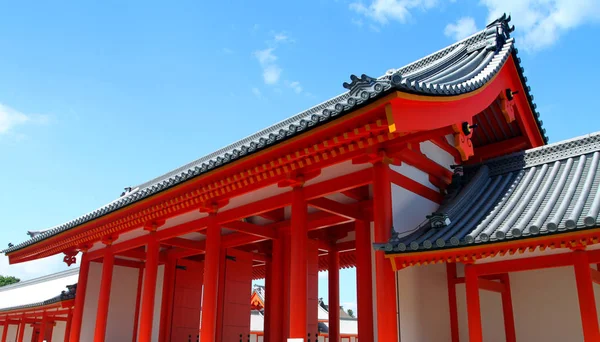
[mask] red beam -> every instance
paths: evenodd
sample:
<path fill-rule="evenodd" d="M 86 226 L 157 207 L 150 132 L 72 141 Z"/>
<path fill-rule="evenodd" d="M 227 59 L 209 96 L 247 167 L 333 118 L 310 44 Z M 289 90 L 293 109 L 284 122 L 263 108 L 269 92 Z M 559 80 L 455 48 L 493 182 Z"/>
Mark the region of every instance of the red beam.
<path fill-rule="evenodd" d="M 353 189 L 345 190 L 347 191 L 342 191 L 342 194 L 357 201 L 367 200 L 370 196 L 369 191 L 369 187 L 367 186 L 362 186 Z"/>
<path fill-rule="evenodd" d="M 278 238 L 277 231 L 271 227 L 258 225 L 241 221 L 231 221 L 231 222 L 222 223 L 222 227 L 234 230 L 243 233 L 250 235 L 261 237 L 261 238 L 274 239 Z"/>
<path fill-rule="evenodd" d="M 597 270 L 592 268 L 590 271 L 591 273 L 591 277 L 593 282 L 597 284 L 600 284 L 600 271 Z"/>
<path fill-rule="evenodd" d="M 266 219 L 276 222 L 281 221 L 285 219 L 285 212 L 284 208 L 278 208 L 280 209 L 275 209 L 270 211 L 259 214 L 259 216 L 260 216 Z"/>
<path fill-rule="evenodd" d="M 371 169 L 370 168 L 335 178 L 318 183 L 307 186 L 304 189 L 307 200 L 311 200 L 328 195 L 342 192 L 366 185 L 371 184 L 373 177 Z"/>
<path fill-rule="evenodd" d="M 501 261 L 488 263 L 476 264 L 473 265 L 479 275 L 484 275 L 501 274 L 513 272 L 526 271 L 539 269 L 559 267 L 564 266 L 568 266 L 573 264 L 573 253 L 566 253 L 562 254 L 549 255 L 527 258 Z"/>
<path fill-rule="evenodd" d="M 343 204 L 333 200 L 323 197 L 321 198 L 315 199 L 308 202 L 308 205 L 317 209 L 334 214 L 351 219 L 367 221 L 370 218 L 366 215 L 361 211 L 356 209 L 349 205 Z"/>
<path fill-rule="evenodd" d="M 495 281 L 482 278 L 479 278 L 478 281 L 479 289 L 494 292 L 501 293 L 505 292 L 506 288 L 505 288 L 504 284 Z"/>
<path fill-rule="evenodd" d="M 438 204 L 442 203 L 443 199 L 443 195 L 440 193 L 431 189 L 424 185 L 410 178 L 392 170 L 390 170 L 390 179 L 392 183 L 431 201 Z"/>
<path fill-rule="evenodd" d="M 120 266 L 134 268 L 139 268 L 143 267 L 144 263 L 137 261 L 129 260 L 125 259 L 115 258 L 114 265 L 116 266 Z"/>
<path fill-rule="evenodd" d="M 342 252 L 346 251 L 355 250 L 356 248 L 356 240 L 351 240 L 353 241 L 348 241 L 335 244 L 335 248 L 338 252 Z"/>
<path fill-rule="evenodd" d="M 402 161 L 428 174 L 436 177 L 445 183 L 450 184 L 452 177 L 452 172 L 443 166 L 430 159 L 425 155 L 419 152 L 414 151 L 409 149 L 403 149 L 398 156 Z"/>
<path fill-rule="evenodd" d="M 116 255 L 141 260 L 145 260 L 146 258 L 146 254 L 145 250 L 143 247 L 139 248 L 138 248 L 125 251 L 122 251 L 118 253 L 115 253 Z"/>
<path fill-rule="evenodd" d="M 445 136 L 439 136 L 431 139 L 430 140 L 431 142 L 440 148 L 453 156 L 456 163 L 460 163 L 462 159 L 461 158 L 460 152 L 453 146 L 449 143 Z"/>
<path fill-rule="evenodd" d="M 500 156 L 505 155 L 516 152 L 521 151 L 529 147 L 529 143 L 526 137 L 522 136 L 517 137 L 491 144 L 478 147 L 474 149 L 475 158 L 479 160 L 485 160 Z"/>

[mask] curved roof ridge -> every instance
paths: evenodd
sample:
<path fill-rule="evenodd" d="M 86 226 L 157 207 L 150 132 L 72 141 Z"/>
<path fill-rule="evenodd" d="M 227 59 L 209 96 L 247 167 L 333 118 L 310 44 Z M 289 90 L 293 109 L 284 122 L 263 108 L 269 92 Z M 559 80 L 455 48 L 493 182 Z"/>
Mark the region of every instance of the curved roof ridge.
<path fill-rule="evenodd" d="M 79 271 L 79 267 L 75 267 L 70 269 L 47 275 L 36 278 L 31 279 L 8 285 L 0 287 L 0 292 L 3 292 L 15 289 L 17 288 L 29 286 L 61 278 L 66 277 L 77 274 Z"/>

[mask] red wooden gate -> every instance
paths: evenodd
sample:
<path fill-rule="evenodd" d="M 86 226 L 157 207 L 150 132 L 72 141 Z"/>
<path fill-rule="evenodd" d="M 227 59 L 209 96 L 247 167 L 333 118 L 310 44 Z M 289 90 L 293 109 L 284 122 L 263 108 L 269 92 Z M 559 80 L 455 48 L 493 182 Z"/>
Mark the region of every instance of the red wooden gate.
<path fill-rule="evenodd" d="M 177 261 L 175 280 L 175 285 L 173 303 L 173 310 L 171 336 L 170 342 L 186 342 L 190 341 L 195 342 L 199 334 L 203 281 L 204 263 L 182 259 Z"/>
<path fill-rule="evenodd" d="M 223 341 L 231 342 L 248 341 L 250 332 L 250 315 L 251 307 L 249 301 L 252 289 L 252 254 L 234 249 L 228 249 L 226 254 L 225 275 L 222 331 L 221 336 Z"/>

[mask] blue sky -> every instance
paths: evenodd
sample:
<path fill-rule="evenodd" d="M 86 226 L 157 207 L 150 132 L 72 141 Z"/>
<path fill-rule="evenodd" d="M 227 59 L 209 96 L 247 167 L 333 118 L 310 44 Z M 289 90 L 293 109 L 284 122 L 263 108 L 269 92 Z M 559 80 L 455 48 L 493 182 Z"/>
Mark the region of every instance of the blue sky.
<path fill-rule="evenodd" d="M 135 185 L 202 156 L 344 91 L 341 85 L 352 73 L 378 76 L 446 46 L 482 27 L 504 11 L 512 13 L 521 60 L 550 138 L 553 142 L 600 130 L 600 121 L 595 104 L 600 70 L 597 66 L 600 6 L 596 0 L 396 0 L 208 2 L 187 1 L 167 2 L 139 1 L 69 2 L 5 2 L 0 7 L 4 17 L 0 21 L 0 152 L 0 244 L 24 241 L 26 230 L 43 229 L 64 222 L 115 199 L 125 186 Z M 7 268 L 6 258 L 0 257 L 0 272 L 30 278 L 64 268 L 57 257 Z M 343 271 L 341 301 L 347 307 L 355 308 L 354 271 Z M 321 295 L 326 298 L 326 281 L 320 281 Z"/>

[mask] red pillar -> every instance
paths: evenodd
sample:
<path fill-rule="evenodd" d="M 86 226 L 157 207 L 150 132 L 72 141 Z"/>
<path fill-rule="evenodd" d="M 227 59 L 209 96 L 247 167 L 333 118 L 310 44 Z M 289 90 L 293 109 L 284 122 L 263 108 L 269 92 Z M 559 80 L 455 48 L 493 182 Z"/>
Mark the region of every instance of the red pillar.
<path fill-rule="evenodd" d="M 138 329 L 140 317 L 141 294 L 142 290 L 143 280 L 143 267 L 139 268 L 136 296 L 136 301 L 134 314 L 134 318 L 133 333 L 132 342 L 136 342 L 137 341 Z"/>
<path fill-rule="evenodd" d="M 8 317 L 5 317 L 6 320 L 3 325 L 3 331 L 1 340 L 2 342 L 6 342 L 8 334 L 8 330 L 9 326 L 8 321 Z"/>
<path fill-rule="evenodd" d="M 171 331 L 171 324 L 172 304 L 174 293 L 176 265 L 176 260 L 170 258 L 165 265 L 161 306 L 160 326 L 159 335 L 159 341 L 164 342 L 169 341 L 168 337 Z"/>
<path fill-rule="evenodd" d="M 64 342 L 68 342 L 69 340 L 70 332 L 72 324 L 73 309 L 69 309 L 66 322 L 64 338 Z"/>
<path fill-rule="evenodd" d="M 339 290 L 340 286 L 339 281 L 339 272 L 340 264 L 338 251 L 334 250 L 330 250 L 328 257 L 328 280 L 329 318 L 329 342 L 340 342 L 340 301 Z"/>
<path fill-rule="evenodd" d="M 282 309 L 282 318 L 281 316 L 282 323 L 281 327 L 282 331 L 282 341 L 286 341 L 286 336 L 289 336 L 290 326 L 290 314 L 291 310 L 290 303 L 290 298 L 291 288 L 290 284 L 291 270 L 291 257 L 290 253 L 291 245 L 291 236 L 289 230 L 285 230 L 283 236 L 283 269 L 282 273 L 283 277 L 282 282 L 282 302 L 283 300 Z"/>
<path fill-rule="evenodd" d="M 455 280 L 457 276 L 456 265 L 455 263 L 446 263 L 447 279 L 448 294 L 449 304 L 449 309 L 451 332 L 451 342 L 459 342 L 458 317 L 457 301 L 456 288 Z"/>
<path fill-rule="evenodd" d="M 308 239 L 307 232 L 307 205 L 302 187 L 293 187 L 292 194 L 291 221 L 291 234 L 290 297 L 290 325 L 289 338 L 307 338 L 307 281 L 308 283 L 307 250 Z"/>
<path fill-rule="evenodd" d="M 383 253 L 376 253 L 375 258 L 376 273 L 377 307 L 377 330 L 378 342 L 396 342 L 398 338 L 397 300 L 396 278 L 390 262 L 385 257 Z M 383 162 L 376 162 L 373 166 L 374 173 L 373 190 L 373 200 L 374 234 L 375 241 L 382 242 L 387 242 L 391 236 L 392 220 L 391 186 L 389 174 L 389 165 Z"/>
<path fill-rule="evenodd" d="M 113 272 L 114 260 L 114 255 L 111 249 L 108 245 L 104 254 L 102 272 L 98 302 L 95 330 L 94 335 L 94 342 L 104 342 L 105 338 L 108 313 Z"/>
<path fill-rule="evenodd" d="M 81 261 L 81 265 L 79 271 L 73 315 L 69 341 L 74 342 L 80 342 L 80 337 L 83 314 L 86 292 L 89 270 L 90 261 L 89 261 L 87 256 L 87 252 L 84 251 L 82 255 Z"/>
<path fill-rule="evenodd" d="M 372 253 L 370 222 L 362 221 L 355 221 L 356 259 L 356 276 L 358 320 L 358 334 L 365 340 L 370 341 L 374 339 L 373 323 L 374 325 L 373 312 Z"/>
<path fill-rule="evenodd" d="M 42 320 L 40 326 L 40 332 L 38 336 L 38 342 L 44 342 L 45 338 L 46 326 L 48 322 L 48 319 L 46 314 L 45 311 L 42 315 Z"/>
<path fill-rule="evenodd" d="M 264 333 L 263 338 L 264 342 L 271 342 L 271 320 L 273 309 L 272 302 L 269 297 L 269 301 L 265 299 L 264 308 Z M 273 287 L 273 274 L 272 259 L 267 258 L 265 265 L 265 293 L 269 292 Z"/>
<path fill-rule="evenodd" d="M 152 339 L 152 328 L 153 324 L 156 289 L 157 278 L 159 259 L 159 250 L 160 246 L 158 241 L 156 240 L 154 232 L 150 232 L 150 239 L 146 248 L 146 254 L 145 273 L 142 294 L 142 307 L 139 324 L 139 342 L 150 342 Z"/>
<path fill-rule="evenodd" d="M 221 243 L 221 229 L 217 221 L 215 213 L 211 213 L 212 218 L 207 227 L 205 260 L 204 263 L 204 288 L 202 308 L 201 329 L 201 341 L 215 341 L 217 322 L 217 306 L 220 261 Z"/>
<path fill-rule="evenodd" d="M 271 280 L 266 290 L 266 305 L 270 305 L 270 309 L 268 312 L 269 327 L 270 331 L 267 342 L 271 342 L 284 341 L 283 331 L 284 321 L 284 285 L 283 281 L 284 277 L 284 254 L 283 250 L 284 238 L 280 237 L 280 239 L 272 240 L 271 261 L 271 272 L 270 274 Z"/>
<path fill-rule="evenodd" d="M 502 304 L 504 320 L 506 342 L 516 342 L 516 335 L 512 302 L 509 273 L 501 274 L 500 278 L 505 287 L 505 291 L 501 293 L 502 300 Z"/>
<path fill-rule="evenodd" d="M 574 268 L 577 287 L 580 311 L 584 338 L 585 342 L 600 341 L 600 333 L 598 323 L 597 309 L 595 304 L 595 300 L 589 262 L 587 255 L 585 251 L 574 251 Z"/>
<path fill-rule="evenodd" d="M 473 265 L 465 265 L 465 282 L 466 290 L 467 312 L 468 318 L 469 342 L 483 342 L 483 337 L 480 310 L 480 300 L 479 293 L 478 276 Z"/>
<path fill-rule="evenodd" d="M 17 342 L 23 342 L 24 336 L 24 332 L 26 325 L 24 314 L 21 318 L 19 325 L 18 333 Z"/>

